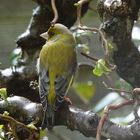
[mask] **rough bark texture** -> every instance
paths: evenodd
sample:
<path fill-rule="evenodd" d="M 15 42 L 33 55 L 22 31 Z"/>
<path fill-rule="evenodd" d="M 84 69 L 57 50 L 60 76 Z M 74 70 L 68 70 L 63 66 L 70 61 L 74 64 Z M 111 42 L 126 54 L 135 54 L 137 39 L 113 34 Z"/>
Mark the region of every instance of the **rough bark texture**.
<path fill-rule="evenodd" d="M 76 107 L 67 105 L 67 102 L 63 102 L 58 111 L 56 112 L 55 117 L 55 126 L 62 125 L 63 125 L 72 130 L 77 130 L 87 137 L 95 137 L 98 124 L 100 117 L 98 117 L 98 115 L 91 111 L 85 111 Z M 43 110 L 41 104 L 34 103 L 27 99 L 23 97 L 15 96 L 8 98 L 8 104 L 4 101 L 0 101 L 0 111 L 1 115 L 6 109 L 9 112 L 10 116 L 11 116 L 15 119 L 25 124 L 28 124 L 37 119 L 38 121 L 39 122 L 35 125 L 38 127 L 40 126 L 43 119 Z M 111 140 L 139 140 L 140 136 L 140 121 L 133 122 L 131 125 L 125 126 L 118 125 L 113 123 L 108 120 L 108 121 L 105 122 L 102 133 L 102 139 L 109 138 L 111 138 Z M 0 121 L 3 122 L 2 118 L 0 118 Z"/>
<path fill-rule="evenodd" d="M 140 69 L 140 54 L 138 50 L 132 41 L 131 37 L 133 25 L 134 25 L 134 21 L 137 20 L 138 16 L 138 12 L 140 5 L 139 1 L 125 0 L 122 1 L 124 2 L 121 2 L 113 0 L 114 1 L 105 0 L 104 2 L 99 8 L 100 15 L 103 15 L 103 21 L 102 26 L 101 28 L 105 31 L 107 39 L 109 37 L 111 37 L 112 38 L 113 44 L 116 48 L 118 50 L 114 51 L 113 60 L 117 67 L 117 71 L 119 75 L 134 87 L 140 87 L 140 75 L 139 77 Z"/>

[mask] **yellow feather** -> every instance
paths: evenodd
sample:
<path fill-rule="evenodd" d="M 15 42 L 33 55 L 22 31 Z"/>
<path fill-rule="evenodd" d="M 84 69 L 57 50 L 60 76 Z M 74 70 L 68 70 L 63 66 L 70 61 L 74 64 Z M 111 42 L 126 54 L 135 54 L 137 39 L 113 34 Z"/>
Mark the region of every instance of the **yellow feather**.
<path fill-rule="evenodd" d="M 55 74 L 53 70 L 49 70 L 50 84 L 50 89 L 48 97 L 49 104 L 53 105 L 53 104 L 55 101 L 55 97 L 54 88 Z"/>

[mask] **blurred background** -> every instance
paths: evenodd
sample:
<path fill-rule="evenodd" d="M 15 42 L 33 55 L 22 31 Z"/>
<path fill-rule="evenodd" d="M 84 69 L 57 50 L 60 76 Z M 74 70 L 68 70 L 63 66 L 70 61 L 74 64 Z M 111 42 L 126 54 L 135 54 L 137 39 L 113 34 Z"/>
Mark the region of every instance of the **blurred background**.
<path fill-rule="evenodd" d="M 4 0 L 0 0 L 1 3 L 0 8 L 0 49 L 0 61 L 2 64 L 0 67 L 5 68 L 11 65 L 11 54 L 13 50 L 16 46 L 16 44 L 15 42 L 17 38 L 21 33 L 25 31 L 27 27 L 31 17 L 34 6 L 35 8 L 35 3 L 31 0 L 10 0 L 12 1 Z"/>
<path fill-rule="evenodd" d="M 70 98 L 75 106 L 82 108 L 86 110 L 90 109 L 97 112 L 101 115 L 104 107 L 105 106 L 111 103 L 116 103 L 121 101 L 124 99 L 118 93 L 110 91 L 102 84 L 103 80 L 110 87 L 118 88 L 122 89 L 131 90 L 131 86 L 121 79 L 118 76 L 115 71 L 110 73 L 109 75 L 105 75 L 100 77 L 95 76 L 93 73 L 93 67 L 95 64 L 95 62 L 89 60 L 79 53 L 84 50 L 81 46 L 77 47 L 78 51 L 78 61 L 80 65 L 75 81 L 77 81 L 73 85 L 69 92 Z M 30 21 L 31 15 L 32 17 L 32 12 L 36 5 L 32 0 L 0 0 L 0 58 L 0 70 L 11 66 L 12 64 L 13 51 L 16 47 L 15 41 L 19 35 L 23 33 L 26 29 Z M 87 50 L 91 56 L 94 56 L 98 58 L 102 58 L 104 53 L 101 44 L 98 34 L 94 33 L 88 33 L 84 34 L 80 31 L 78 31 L 73 34 L 79 34 L 79 38 L 82 43 L 87 45 Z M 77 131 L 71 131 L 63 126 L 55 127 L 53 132 L 49 133 L 48 134 L 49 139 L 52 140 L 93 140 L 93 138 L 87 138 L 85 137 Z M 90 4 L 89 10 L 82 19 L 82 23 L 87 26 L 94 27 L 99 27 L 101 23 L 96 10 L 96 0 L 93 0 Z M 117 122 L 126 123 L 134 118 L 133 117 L 130 107 L 125 107 L 125 111 L 122 109 L 117 111 L 111 114 L 113 121 Z M 139 37 L 138 40 L 133 33 L 133 37 L 136 43 L 138 44 Z M 135 33 L 140 33 L 139 29 L 137 26 Z"/>

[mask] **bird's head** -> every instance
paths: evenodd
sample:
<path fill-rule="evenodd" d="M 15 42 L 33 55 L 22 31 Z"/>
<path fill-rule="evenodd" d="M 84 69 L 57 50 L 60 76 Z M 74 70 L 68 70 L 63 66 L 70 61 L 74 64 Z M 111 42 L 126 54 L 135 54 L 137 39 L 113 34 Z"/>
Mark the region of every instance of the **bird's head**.
<path fill-rule="evenodd" d="M 49 28 L 47 32 L 41 34 L 40 36 L 46 39 L 47 40 L 48 40 L 57 36 L 57 35 L 68 34 L 72 34 L 67 27 L 61 24 L 58 23 L 53 26 Z"/>

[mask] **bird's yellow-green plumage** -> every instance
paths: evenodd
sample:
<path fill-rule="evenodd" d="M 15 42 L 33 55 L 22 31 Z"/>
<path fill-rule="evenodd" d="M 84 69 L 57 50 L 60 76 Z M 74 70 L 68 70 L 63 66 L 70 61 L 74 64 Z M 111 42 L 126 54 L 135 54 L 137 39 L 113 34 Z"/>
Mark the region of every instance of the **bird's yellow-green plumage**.
<path fill-rule="evenodd" d="M 75 47 L 76 45 L 75 40 L 72 34 L 64 25 L 60 24 L 55 24 L 53 28 L 52 26 L 48 31 L 48 32 L 41 35 L 45 38 L 47 38 L 47 34 L 48 34 L 48 40 L 44 46 L 43 47 L 40 53 L 38 65 L 39 75 L 39 91 L 41 100 L 45 115 L 43 116 L 45 117 L 43 122 L 44 127 L 49 127 L 49 125 L 53 125 L 53 120 L 54 110 L 57 110 L 62 102 L 64 97 L 67 93 L 70 86 L 72 82 L 73 78 L 76 68 L 77 64 L 76 57 L 76 52 Z"/>

